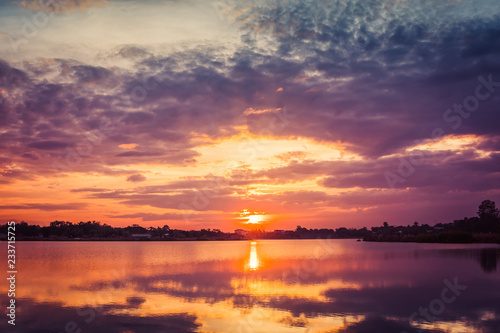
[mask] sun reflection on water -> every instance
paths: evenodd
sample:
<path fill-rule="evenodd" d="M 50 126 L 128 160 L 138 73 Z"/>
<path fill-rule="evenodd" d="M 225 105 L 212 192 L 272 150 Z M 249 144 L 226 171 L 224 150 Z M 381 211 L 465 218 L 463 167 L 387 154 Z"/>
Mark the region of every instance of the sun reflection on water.
<path fill-rule="evenodd" d="M 247 270 L 253 271 L 258 270 L 260 266 L 260 262 L 257 251 L 257 242 L 253 240 L 250 244 L 250 255 L 246 266 Z"/>
<path fill-rule="evenodd" d="M 296 333 L 303 330 L 314 332 L 356 332 L 365 327 L 380 327 L 376 332 L 386 332 L 398 327 L 407 331 L 430 330 L 445 332 L 480 332 L 478 326 L 497 322 L 497 318 L 493 301 L 498 301 L 498 297 L 492 298 L 492 306 L 460 310 L 458 319 L 440 316 L 432 323 L 423 322 L 409 327 L 407 313 L 399 310 L 408 301 L 398 296 L 402 294 L 412 298 L 414 303 L 429 304 L 429 298 L 436 289 L 435 282 L 428 279 L 427 265 L 434 265 L 434 275 L 463 274 L 482 298 L 488 299 L 492 286 L 498 285 L 498 276 L 481 269 L 479 262 L 464 272 L 463 265 L 472 260 L 478 261 L 483 248 L 475 249 L 453 244 L 460 252 L 450 251 L 450 245 L 433 245 L 435 250 L 430 251 L 428 245 L 420 245 L 417 249 L 396 244 L 359 244 L 351 240 L 335 240 L 331 246 L 316 240 L 259 240 L 231 242 L 151 242 L 135 243 L 103 242 L 90 245 L 85 242 L 60 242 L 56 243 L 24 242 L 20 263 L 25 283 L 16 296 L 24 299 L 26 309 L 22 325 L 31 328 L 21 332 L 42 331 L 28 321 L 47 311 L 58 314 L 50 321 L 64 324 L 75 319 L 75 309 L 104 309 L 95 313 L 96 319 L 111 332 L 114 327 L 121 327 L 124 332 L 140 325 L 156 325 L 165 332 L 182 331 L 213 332 L 234 332 L 257 326 L 259 332 Z M 0 322 L 0 332 L 7 332 L 7 322 Z M 89 262 L 89 251 L 92 257 L 101 256 L 102 260 Z M 53 276 L 58 276 L 58 289 L 55 293 Z M 92 331 L 95 321 L 84 327 Z M 457 261 L 450 261 L 450 255 L 456 255 Z M 372 305 L 383 310 L 368 310 Z M 468 294 L 464 291 L 462 298 L 467 301 Z M 7 297 L 0 295 L 0 301 L 4 302 Z M 426 253 L 418 258 L 414 253 Z M 497 250 L 493 259 L 497 261 Z M 411 284 L 407 286 L 409 275 Z M 362 302 L 352 301 L 362 298 Z M 300 309 L 300 316 L 295 312 Z"/>

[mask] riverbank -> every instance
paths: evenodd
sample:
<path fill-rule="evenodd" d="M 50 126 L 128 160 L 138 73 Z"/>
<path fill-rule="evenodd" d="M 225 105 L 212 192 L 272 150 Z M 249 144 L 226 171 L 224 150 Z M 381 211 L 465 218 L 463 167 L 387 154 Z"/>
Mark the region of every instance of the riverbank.
<path fill-rule="evenodd" d="M 76 238 L 54 237 L 47 238 L 39 237 L 23 237 L 15 240 L 18 241 L 27 241 L 50 242 L 66 242 L 93 241 L 97 242 L 101 241 L 110 242 L 108 241 L 127 242 L 168 242 L 191 241 L 242 241 L 265 240 L 303 240 L 326 239 L 345 239 L 360 240 L 359 237 L 336 238 L 326 237 L 304 238 L 273 238 L 269 237 L 263 238 L 252 238 L 241 236 L 233 236 L 235 237 L 221 238 L 208 238 L 204 237 L 180 238 L 167 237 L 163 238 L 136 238 L 124 237 L 102 238 Z M 6 237 L 0 237 L 0 241 L 6 240 Z"/>
<path fill-rule="evenodd" d="M 430 234 L 404 235 L 368 235 L 363 238 L 364 241 L 377 242 L 405 242 L 428 243 L 500 243 L 500 234 L 477 234 L 460 231 L 447 231 L 442 233 Z"/>

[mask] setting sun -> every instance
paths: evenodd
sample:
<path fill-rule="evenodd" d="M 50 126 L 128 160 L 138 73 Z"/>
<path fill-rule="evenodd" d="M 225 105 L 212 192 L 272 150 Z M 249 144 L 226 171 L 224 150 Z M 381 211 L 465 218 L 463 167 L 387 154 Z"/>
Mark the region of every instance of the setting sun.
<path fill-rule="evenodd" d="M 252 215 L 248 217 L 248 222 L 246 223 L 253 224 L 261 224 L 259 223 L 263 222 L 263 217 L 260 215 Z"/>
<path fill-rule="evenodd" d="M 261 224 L 268 221 L 270 216 L 268 215 L 264 212 L 251 211 L 247 209 L 243 209 L 239 214 L 239 219 L 242 220 L 242 223 L 247 224 Z"/>

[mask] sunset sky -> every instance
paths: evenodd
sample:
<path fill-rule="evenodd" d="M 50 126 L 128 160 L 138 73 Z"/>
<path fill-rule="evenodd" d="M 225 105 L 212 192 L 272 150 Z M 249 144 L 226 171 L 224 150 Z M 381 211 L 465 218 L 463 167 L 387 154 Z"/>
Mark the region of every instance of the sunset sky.
<path fill-rule="evenodd" d="M 343 0 L 287 1 L 193 0 L 133 1 L 80 0 L 0 1 L 0 218 L 46 225 L 54 220 L 79 221 L 95 220 L 115 226 L 139 225 L 188 229 L 217 228 L 227 232 L 238 228 L 293 229 L 298 225 L 309 228 L 379 226 L 386 220 L 389 224 L 436 223 L 475 215 L 480 202 L 488 198 L 500 204 L 500 9 L 497 0 Z"/>

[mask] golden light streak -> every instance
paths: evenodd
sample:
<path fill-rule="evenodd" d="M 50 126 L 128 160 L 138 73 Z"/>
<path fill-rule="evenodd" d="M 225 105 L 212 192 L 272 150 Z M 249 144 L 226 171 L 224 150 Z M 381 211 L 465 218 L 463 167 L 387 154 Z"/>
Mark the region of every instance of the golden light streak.
<path fill-rule="evenodd" d="M 260 261 L 257 252 L 257 242 L 253 241 L 254 242 L 251 242 L 250 254 L 248 262 L 248 266 L 249 270 L 254 271 L 258 269 L 259 269 L 260 263 Z"/>
<path fill-rule="evenodd" d="M 405 150 L 409 153 L 415 150 L 430 151 L 430 152 L 445 151 L 462 151 L 469 150 L 473 149 L 478 156 L 478 157 L 483 158 L 490 156 L 490 152 L 485 151 L 477 148 L 477 146 L 485 139 L 481 137 L 474 135 L 449 135 L 441 137 L 435 140 L 431 140 L 427 142 L 423 142 Z"/>

